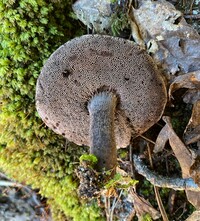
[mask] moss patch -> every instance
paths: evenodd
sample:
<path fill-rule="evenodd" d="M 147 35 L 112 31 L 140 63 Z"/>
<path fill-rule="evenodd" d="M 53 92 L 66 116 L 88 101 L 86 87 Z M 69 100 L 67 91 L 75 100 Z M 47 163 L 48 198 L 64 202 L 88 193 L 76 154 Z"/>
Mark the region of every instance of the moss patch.
<path fill-rule="evenodd" d="M 77 28 L 77 24 L 69 15 L 71 11 L 70 1 L 60 1 L 56 4 L 49 1 L 37 0 L 32 0 L 8 1 L 0 0 L 0 102 L 1 106 L 0 115 L 0 167 L 13 178 L 27 184 L 31 184 L 33 188 L 39 188 L 42 195 L 48 198 L 53 212 L 54 219 L 58 221 L 70 219 L 77 220 L 101 220 L 100 212 L 95 203 L 88 204 L 78 198 L 76 189 L 78 184 L 74 172 L 76 165 L 79 161 L 79 157 L 86 152 L 84 148 L 78 148 L 73 143 L 66 146 L 64 140 L 46 128 L 38 116 L 35 107 L 35 87 L 37 78 L 44 63 L 53 51 L 66 41 L 75 36 L 81 34 L 80 28 Z"/>

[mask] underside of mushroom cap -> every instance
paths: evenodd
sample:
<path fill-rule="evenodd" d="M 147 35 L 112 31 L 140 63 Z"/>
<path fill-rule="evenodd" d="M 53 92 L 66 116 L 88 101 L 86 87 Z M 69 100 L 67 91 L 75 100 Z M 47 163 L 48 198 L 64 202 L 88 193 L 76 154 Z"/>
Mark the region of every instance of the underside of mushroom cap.
<path fill-rule="evenodd" d="M 163 112 L 166 102 L 166 91 L 163 79 L 150 56 L 144 51 L 130 41 L 115 37 L 98 35 L 86 35 L 76 38 L 64 44 L 53 53 L 47 61 L 42 70 L 37 82 L 36 91 L 36 106 L 40 116 L 48 127 L 79 145 L 89 145 L 89 113 L 87 108 L 87 104 L 94 95 L 102 91 L 111 91 L 116 94 L 118 101 L 115 117 L 115 131 L 116 143 L 118 147 L 125 147 L 130 144 L 130 139 L 143 133 L 159 120 Z"/>

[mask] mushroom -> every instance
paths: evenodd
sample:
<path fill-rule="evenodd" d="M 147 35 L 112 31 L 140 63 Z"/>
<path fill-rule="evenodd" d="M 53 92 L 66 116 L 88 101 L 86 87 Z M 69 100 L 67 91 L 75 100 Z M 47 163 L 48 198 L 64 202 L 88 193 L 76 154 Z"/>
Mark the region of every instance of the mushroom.
<path fill-rule="evenodd" d="M 57 133 L 60 134 L 69 140 L 79 145 L 86 145 L 90 146 L 90 152 L 98 157 L 97 168 L 98 171 L 115 169 L 117 162 L 117 155 L 116 147 L 125 147 L 129 145 L 131 137 L 135 137 L 143 133 L 159 120 L 163 112 L 166 102 L 166 88 L 162 77 L 150 56 L 131 41 L 115 37 L 99 35 L 85 35 L 69 41 L 56 50 L 50 57 L 45 64 L 38 79 L 36 89 L 36 105 L 38 113 L 47 126 Z"/>

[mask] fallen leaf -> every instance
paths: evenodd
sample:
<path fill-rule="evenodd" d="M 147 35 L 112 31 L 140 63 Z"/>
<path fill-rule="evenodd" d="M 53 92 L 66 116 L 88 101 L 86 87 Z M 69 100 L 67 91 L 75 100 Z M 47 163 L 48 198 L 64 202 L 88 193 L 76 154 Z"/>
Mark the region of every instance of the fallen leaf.
<path fill-rule="evenodd" d="M 73 10 L 77 17 L 79 19 L 89 28 L 93 30 L 93 29 L 98 33 L 103 33 L 105 34 L 107 30 L 110 30 L 112 22 L 112 18 L 111 16 L 113 12 L 111 6 L 111 1 L 102 1 L 92 0 L 94 1 L 88 0 L 77 0 L 73 5 Z"/>
<path fill-rule="evenodd" d="M 134 203 L 134 207 L 137 215 L 138 217 L 138 218 L 143 216 L 144 215 L 148 213 L 152 218 L 153 219 L 155 220 L 160 218 L 161 216 L 161 214 L 155 209 L 154 209 L 150 203 L 142 197 L 140 196 L 132 189 L 130 192 L 131 194 L 132 199 Z"/>
<path fill-rule="evenodd" d="M 135 23 L 134 12 L 133 14 L 134 9 L 135 8 L 131 7 L 130 12 L 128 14 L 130 23 L 131 33 L 132 36 L 135 42 L 139 45 L 140 45 L 141 48 L 145 49 L 145 45 L 140 32 L 139 27 L 138 28 L 136 21 Z"/>
<path fill-rule="evenodd" d="M 110 189 L 105 189 L 101 190 L 101 195 L 105 197 L 118 197 L 118 195 L 116 189 L 113 187 L 108 188 Z"/>
<path fill-rule="evenodd" d="M 193 89 L 197 89 L 196 93 L 197 91 L 197 94 L 200 89 L 200 71 L 194 71 L 196 72 L 192 72 L 176 77 L 172 83 L 169 88 L 169 98 L 173 97 L 172 96 L 172 93 L 181 88 Z"/>
<path fill-rule="evenodd" d="M 196 211 L 195 211 L 184 221 L 200 221 L 200 211 L 198 210 Z M 200 197 L 199 196 L 199 198 L 200 198 Z"/>
<path fill-rule="evenodd" d="M 200 100 L 198 100 L 193 106 L 192 115 L 186 128 L 184 134 L 184 140 L 186 144 L 187 145 L 200 141 Z"/>
<path fill-rule="evenodd" d="M 197 102 L 199 99 L 200 101 L 200 90 L 196 89 L 191 89 L 189 90 L 185 93 L 183 97 L 183 101 L 186 103 L 193 104 Z"/>
<path fill-rule="evenodd" d="M 155 146 L 154 152 L 157 152 L 163 149 L 166 142 L 169 140 L 169 143 L 176 157 L 179 162 L 182 172 L 183 179 L 184 178 L 190 177 L 190 168 L 191 166 L 194 162 L 193 156 L 191 152 L 181 140 L 177 135 L 173 129 L 172 126 L 171 122 L 170 117 L 164 116 L 163 119 L 164 120 L 166 124 L 160 132 L 157 138 Z"/>
<path fill-rule="evenodd" d="M 128 173 L 124 170 L 117 166 L 116 169 L 116 173 L 119 173 L 120 175 L 126 177 L 124 176 L 128 176 Z"/>
<path fill-rule="evenodd" d="M 176 77 L 172 84 L 170 85 L 169 92 L 169 97 L 172 97 L 172 93 L 177 90 L 181 88 L 187 88 L 189 89 L 187 93 L 184 98 L 184 100 L 188 103 L 193 103 L 193 106 L 192 115 L 185 130 L 184 135 L 184 140 L 186 145 L 188 145 L 200 141 L 200 71 L 196 71 L 196 72 L 189 73 L 181 76 Z M 189 171 L 190 176 L 194 179 L 195 183 L 200 184 L 200 161 L 198 157 L 197 156 L 195 160 L 194 158 L 196 157 L 192 157 L 194 162 L 191 167 Z"/>
<path fill-rule="evenodd" d="M 192 103 L 193 105 L 192 115 L 186 128 L 184 134 L 184 140 L 187 146 L 188 145 L 197 142 L 200 140 L 200 71 L 195 71 L 197 72 L 193 72 L 180 76 L 176 77 L 172 84 L 170 85 L 169 92 L 169 97 L 172 97 L 172 93 L 177 90 L 181 88 L 185 88 L 189 89 L 184 97 L 184 101 L 187 103 Z"/>
<path fill-rule="evenodd" d="M 195 159 L 195 161 L 193 165 L 191 166 L 190 171 L 190 175 L 198 186 L 200 186 L 200 155 L 198 155 Z"/>
<path fill-rule="evenodd" d="M 200 210 L 200 192 L 186 191 L 186 195 L 189 202 L 198 210 Z M 198 220 L 199 221 L 200 221 L 200 215 Z M 191 221 L 196 221 L 192 219 Z"/>
<path fill-rule="evenodd" d="M 166 124 L 160 132 L 156 141 L 154 152 L 156 152 L 161 151 L 164 147 L 168 139 L 171 146 L 176 157 L 179 162 L 182 172 L 182 176 L 183 178 L 187 178 L 191 177 L 198 186 L 200 186 L 200 156 L 198 156 L 189 150 L 188 148 L 180 139 L 176 134 L 173 129 L 171 123 L 170 118 L 165 116 L 163 119 L 164 120 Z M 200 192 L 186 190 L 187 199 L 196 209 L 200 209 Z M 200 127 L 199 126 L 199 121 L 200 121 L 198 112 L 194 112 L 196 113 L 193 113 L 193 118 L 191 118 L 191 124 L 189 125 L 192 125 L 192 119 L 198 118 L 199 119 L 195 121 L 194 125 L 198 125 L 196 128 Z M 197 137 L 200 135 L 196 133 Z M 196 103 L 200 106 L 199 102 Z"/>
<path fill-rule="evenodd" d="M 148 46 L 150 41 L 154 40 L 156 43 L 158 49 L 154 50 L 155 48 L 155 44 L 149 44 L 154 48 L 152 51 L 151 47 L 147 47 L 150 52 L 151 50 L 151 54 L 158 66 L 162 68 L 164 72 L 168 74 L 170 80 L 176 72 L 177 74 L 200 70 L 200 37 L 197 31 L 194 30 L 191 26 L 187 24 L 181 12 L 175 9 L 175 7 L 167 1 L 163 0 L 156 1 L 146 0 L 139 0 L 138 3 L 138 8 L 133 11 L 134 15 L 135 21 L 144 41 Z"/>
<path fill-rule="evenodd" d="M 153 152 L 156 153 L 163 151 L 164 148 L 166 144 L 169 139 L 168 133 L 169 133 L 168 129 L 168 125 L 166 124 L 162 129 L 159 134 L 156 140 Z"/>

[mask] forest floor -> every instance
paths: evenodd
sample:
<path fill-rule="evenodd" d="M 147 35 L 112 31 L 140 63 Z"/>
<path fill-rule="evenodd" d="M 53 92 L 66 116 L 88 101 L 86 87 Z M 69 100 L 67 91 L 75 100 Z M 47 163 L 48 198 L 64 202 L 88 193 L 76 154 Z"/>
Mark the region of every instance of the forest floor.
<path fill-rule="evenodd" d="M 14 182 L 14 181 L 7 179 L 7 177 L 2 173 L 0 173 L 0 220 L 3 221 L 50 221 L 51 219 L 45 207 L 46 205 L 45 199 L 42 199 L 40 195 L 36 192 L 38 191 L 31 190 L 31 188 Z"/>
<path fill-rule="evenodd" d="M 31 188 L 18 184 L 13 181 L 8 179 L 3 173 L 0 173 L 0 221 L 51 221 L 50 213 L 48 209 L 46 209 L 46 200 L 41 198 L 41 196 L 35 191 L 31 190 Z M 177 193 L 173 190 L 162 189 L 160 193 L 164 204 L 168 207 L 168 212 L 174 220 L 184 220 L 188 215 L 192 213 L 193 209 L 191 205 L 189 204 L 185 195 L 183 192 Z M 200 7 L 200 1 L 182 1 L 171 0 L 171 2 L 176 5 L 178 9 L 183 9 L 187 6 L 188 10 L 184 13 L 188 23 L 189 23 L 200 32 L 200 14 L 196 7 Z M 178 168 L 175 161 L 171 160 L 169 162 L 168 158 L 172 159 L 174 157 L 173 153 L 169 151 L 156 160 L 155 158 L 156 165 L 154 165 L 162 175 L 162 172 L 167 170 L 171 174 L 174 168 Z M 140 194 L 147 195 L 153 206 L 155 206 L 155 196 L 153 188 L 148 181 L 145 181 L 141 176 L 136 178 L 143 180 L 142 185 L 137 189 L 140 189 Z M 175 116 L 180 116 L 180 119 L 185 117 L 186 111 L 185 107 L 179 105 L 174 112 Z M 192 12 L 194 2 L 195 2 L 195 10 Z M 165 163 L 166 168 L 164 169 L 162 168 Z M 189 5 L 182 5 L 187 4 Z"/>

